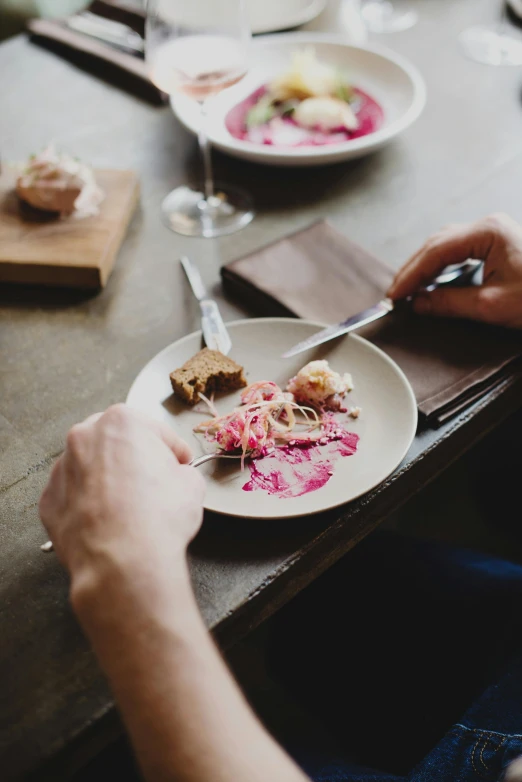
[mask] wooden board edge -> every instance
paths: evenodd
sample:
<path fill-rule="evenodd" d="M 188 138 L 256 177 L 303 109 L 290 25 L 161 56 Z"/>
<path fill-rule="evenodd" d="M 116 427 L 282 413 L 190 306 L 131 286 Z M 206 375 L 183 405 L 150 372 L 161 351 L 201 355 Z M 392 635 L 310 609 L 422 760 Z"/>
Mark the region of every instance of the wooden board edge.
<path fill-rule="evenodd" d="M 118 231 L 116 232 L 107 246 L 106 251 L 99 264 L 100 282 L 101 288 L 105 287 L 115 264 L 117 254 L 127 233 L 131 221 L 133 217 L 139 202 L 140 192 L 140 183 L 136 174 L 133 174 L 133 179 L 132 186 L 129 190 L 127 202 L 123 210 L 124 219 L 122 221 Z"/>
<path fill-rule="evenodd" d="M 33 285 L 40 285 L 48 287 L 61 287 L 87 289 L 98 289 L 102 288 L 101 277 L 101 269 L 97 266 L 71 267 L 61 265 L 23 264 L 23 267 L 18 263 L 6 261 L 0 261 L 0 284 L 13 284 L 22 286 Z"/>

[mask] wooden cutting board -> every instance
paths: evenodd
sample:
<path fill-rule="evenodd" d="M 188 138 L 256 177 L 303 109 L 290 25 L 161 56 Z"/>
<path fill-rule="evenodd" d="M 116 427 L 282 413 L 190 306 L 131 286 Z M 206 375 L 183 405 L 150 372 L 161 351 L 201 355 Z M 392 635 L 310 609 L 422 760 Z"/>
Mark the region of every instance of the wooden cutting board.
<path fill-rule="evenodd" d="M 139 185 L 135 172 L 122 170 L 96 170 L 95 174 L 97 182 L 106 194 L 98 215 L 79 219 L 73 216 L 62 218 L 51 216 L 21 204 L 14 190 L 14 176 L 10 171 L 0 175 L 0 282 L 7 282 L 88 288 L 101 288 L 107 282 L 139 197 Z"/>

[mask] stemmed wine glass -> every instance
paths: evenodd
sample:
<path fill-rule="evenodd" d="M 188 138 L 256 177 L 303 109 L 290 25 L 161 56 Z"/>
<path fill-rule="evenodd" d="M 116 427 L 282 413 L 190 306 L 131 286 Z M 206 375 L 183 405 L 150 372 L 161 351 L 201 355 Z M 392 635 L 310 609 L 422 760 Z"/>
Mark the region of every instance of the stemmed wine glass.
<path fill-rule="evenodd" d="M 212 97 L 240 81 L 247 72 L 247 54 L 250 37 L 250 32 L 244 0 L 148 0 L 146 26 L 146 59 L 152 81 L 167 94 L 181 93 L 199 103 L 201 116 L 199 142 L 204 164 L 204 180 L 202 189 L 193 189 L 187 186 L 178 187 L 166 196 L 162 204 L 162 213 L 165 223 L 175 232 L 191 236 L 214 237 L 235 232 L 250 222 L 254 215 L 250 198 L 241 190 L 225 185 L 214 186 L 207 126 L 208 115 L 212 110 Z"/>
<path fill-rule="evenodd" d="M 506 0 L 501 0 L 501 15 L 499 21 L 485 25 L 478 25 L 468 28 L 461 33 L 459 38 L 465 52 L 470 58 L 482 63 L 492 65 L 522 65 L 522 34 L 514 32 L 509 23 Z"/>
<path fill-rule="evenodd" d="M 371 32 L 380 33 L 386 33 L 397 32 L 408 29 L 417 23 L 418 19 L 418 14 L 416 10 L 411 7 L 409 0 L 375 0 L 361 0 L 360 10 L 361 16 L 364 21 L 366 26 Z"/>

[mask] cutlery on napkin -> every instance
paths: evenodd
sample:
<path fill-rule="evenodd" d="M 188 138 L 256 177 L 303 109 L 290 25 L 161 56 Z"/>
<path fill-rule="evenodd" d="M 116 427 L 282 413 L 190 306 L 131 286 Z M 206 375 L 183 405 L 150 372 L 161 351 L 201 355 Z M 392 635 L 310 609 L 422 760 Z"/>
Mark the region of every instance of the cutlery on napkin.
<path fill-rule="evenodd" d="M 143 56 L 145 25 L 145 12 L 115 0 L 93 0 L 86 11 L 63 18 L 51 19 L 31 19 L 27 26 L 33 41 L 60 54 L 93 73 L 156 104 L 165 104 L 169 98 L 151 82 Z"/>
<path fill-rule="evenodd" d="M 216 350 L 226 355 L 231 351 L 232 343 L 220 313 L 217 303 L 209 297 L 204 285 L 198 268 L 186 256 L 179 259 L 190 284 L 193 294 L 200 304 L 201 314 L 202 331 L 206 346 L 212 350 Z"/>
<path fill-rule="evenodd" d="M 230 296 L 240 297 L 242 304 L 256 314 L 294 316 L 324 323 L 340 322 L 372 306 L 383 299 L 394 277 L 393 270 L 339 232 L 325 221 L 319 221 L 306 228 L 279 240 L 223 267 L 222 276 L 225 289 Z M 417 315 L 408 307 L 396 307 L 389 315 L 361 328 L 358 333 L 385 351 L 403 369 L 415 392 L 421 420 L 438 426 L 496 386 L 513 368 L 514 361 L 522 355 L 522 334 L 470 321 L 435 318 Z"/>
<path fill-rule="evenodd" d="M 144 53 L 144 37 L 126 24 L 115 21 L 86 10 L 73 15 L 65 19 L 65 25 L 71 29 L 92 37 L 136 55 Z"/>

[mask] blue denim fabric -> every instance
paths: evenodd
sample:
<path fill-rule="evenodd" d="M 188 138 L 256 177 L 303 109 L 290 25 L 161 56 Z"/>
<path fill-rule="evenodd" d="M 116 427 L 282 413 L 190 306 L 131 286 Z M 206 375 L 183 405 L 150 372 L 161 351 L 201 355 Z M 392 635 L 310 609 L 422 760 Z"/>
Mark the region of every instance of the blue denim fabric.
<path fill-rule="evenodd" d="M 481 554 L 385 533 L 369 538 L 278 615 L 269 661 L 273 674 L 322 727 L 304 741 L 295 736 L 282 737 L 290 753 L 316 782 L 488 782 L 496 782 L 509 762 L 522 752 L 522 567 Z"/>

